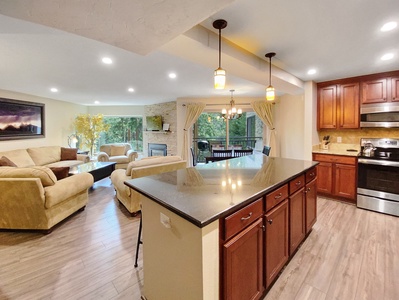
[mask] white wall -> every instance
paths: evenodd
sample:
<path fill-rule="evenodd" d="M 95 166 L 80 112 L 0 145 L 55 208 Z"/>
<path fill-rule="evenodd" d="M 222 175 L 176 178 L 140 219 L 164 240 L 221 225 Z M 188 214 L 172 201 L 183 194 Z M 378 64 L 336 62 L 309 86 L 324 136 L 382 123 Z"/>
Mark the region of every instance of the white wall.
<path fill-rule="evenodd" d="M 312 160 L 312 149 L 313 145 L 319 144 L 319 139 L 317 129 L 317 86 L 315 82 L 309 81 L 305 83 L 305 101 L 304 105 L 305 111 L 304 118 L 305 122 L 304 127 L 304 159 L 308 160 Z"/>
<path fill-rule="evenodd" d="M 276 103 L 275 112 L 275 120 L 277 136 L 277 139 L 280 143 L 280 157 L 296 159 L 304 159 L 305 155 L 303 146 L 305 142 L 304 137 L 304 95 L 289 95 L 287 94 L 280 97 Z"/>
<path fill-rule="evenodd" d="M 30 147 L 48 146 L 51 145 L 68 146 L 68 137 L 73 131 L 72 123 L 78 113 L 87 113 L 87 107 L 85 106 L 79 105 L 61 101 L 14 92 L 4 90 L 0 90 L 0 98 L 4 98 L 41 103 L 45 103 L 45 138 L 41 138 L 25 139 L 5 141 L 0 140 L 0 151 L 4 151 L 16 149 L 24 149 Z"/>
<path fill-rule="evenodd" d="M 92 114 L 93 115 L 98 114 L 102 114 L 105 116 L 133 116 L 135 117 L 140 116 L 144 116 L 144 110 L 145 106 L 89 106 L 88 109 L 88 113 Z"/>

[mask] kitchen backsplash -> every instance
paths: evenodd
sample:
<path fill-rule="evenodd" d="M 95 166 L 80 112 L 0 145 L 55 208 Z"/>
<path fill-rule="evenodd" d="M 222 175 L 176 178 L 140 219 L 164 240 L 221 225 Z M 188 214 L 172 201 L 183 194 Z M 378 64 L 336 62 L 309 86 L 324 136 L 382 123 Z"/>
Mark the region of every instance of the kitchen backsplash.
<path fill-rule="evenodd" d="M 329 135 L 331 143 L 338 143 L 337 137 L 341 137 L 342 139 L 341 143 L 348 144 L 360 144 L 360 138 L 394 138 L 399 139 L 399 128 L 392 128 L 388 129 L 384 128 L 362 128 L 364 129 L 342 130 L 322 130 L 318 132 L 319 137 L 319 141 L 322 142 L 324 136 Z"/>

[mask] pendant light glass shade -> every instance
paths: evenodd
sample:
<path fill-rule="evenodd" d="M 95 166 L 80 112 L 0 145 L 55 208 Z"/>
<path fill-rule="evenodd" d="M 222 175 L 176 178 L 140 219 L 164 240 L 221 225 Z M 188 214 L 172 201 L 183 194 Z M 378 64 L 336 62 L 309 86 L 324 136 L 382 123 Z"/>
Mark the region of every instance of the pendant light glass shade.
<path fill-rule="evenodd" d="M 214 28 L 219 30 L 219 67 L 215 70 L 214 75 L 214 88 L 217 89 L 223 89 L 225 88 L 226 78 L 226 72 L 225 70 L 221 68 L 221 29 L 225 28 L 227 25 L 227 21 L 226 21 L 222 19 L 218 19 L 213 22 L 213 26 Z"/>
<path fill-rule="evenodd" d="M 275 91 L 274 87 L 270 85 L 266 89 L 266 100 L 269 101 L 274 101 L 275 99 Z"/>
<path fill-rule="evenodd" d="M 266 100 L 269 101 L 274 101 L 275 99 L 275 90 L 273 86 L 272 87 L 271 78 L 271 69 L 272 65 L 271 62 L 271 58 L 275 56 L 277 54 L 273 52 L 270 53 L 268 53 L 265 55 L 268 59 L 269 57 L 269 85 L 266 89 Z"/>
<path fill-rule="evenodd" d="M 223 89 L 225 88 L 226 76 L 225 77 L 226 73 L 224 69 L 219 68 L 215 70 L 214 75 L 214 88 L 217 89 Z"/>

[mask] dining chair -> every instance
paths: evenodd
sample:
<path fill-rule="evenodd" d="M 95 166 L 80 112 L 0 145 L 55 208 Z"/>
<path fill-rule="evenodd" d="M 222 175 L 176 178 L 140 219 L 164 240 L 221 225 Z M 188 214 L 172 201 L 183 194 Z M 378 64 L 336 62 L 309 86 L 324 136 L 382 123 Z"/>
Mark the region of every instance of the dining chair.
<path fill-rule="evenodd" d="M 234 150 L 234 157 L 239 157 L 253 154 L 253 149 L 236 149 L 238 150 Z"/>
<path fill-rule="evenodd" d="M 271 148 L 270 146 L 264 146 L 263 149 L 262 153 L 267 156 L 269 156 Z"/>

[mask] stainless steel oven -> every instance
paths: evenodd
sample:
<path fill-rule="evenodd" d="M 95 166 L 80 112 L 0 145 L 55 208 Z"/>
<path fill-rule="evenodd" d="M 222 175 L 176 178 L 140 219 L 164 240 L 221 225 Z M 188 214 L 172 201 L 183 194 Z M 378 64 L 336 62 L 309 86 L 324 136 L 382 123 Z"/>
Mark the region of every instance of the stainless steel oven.
<path fill-rule="evenodd" d="M 358 176 L 357 199 L 357 206 L 363 208 L 392 215 L 399 216 L 399 140 L 393 139 L 361 139 L 361 151 L 358 160 Z"/>

